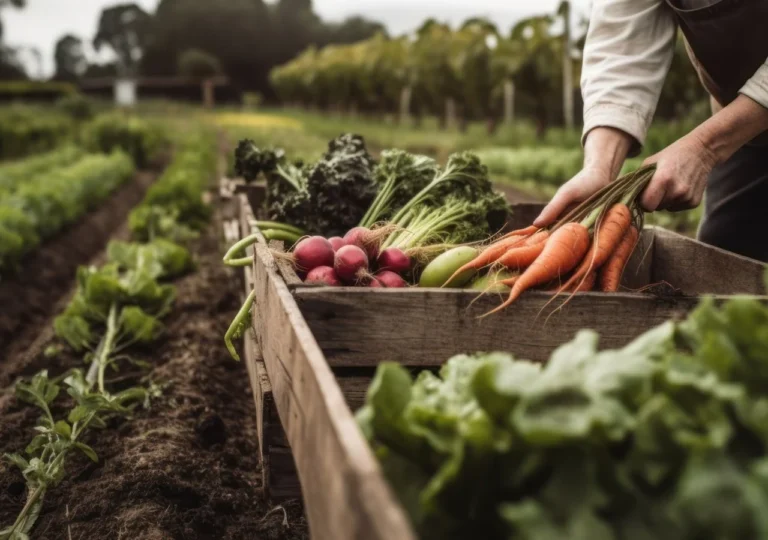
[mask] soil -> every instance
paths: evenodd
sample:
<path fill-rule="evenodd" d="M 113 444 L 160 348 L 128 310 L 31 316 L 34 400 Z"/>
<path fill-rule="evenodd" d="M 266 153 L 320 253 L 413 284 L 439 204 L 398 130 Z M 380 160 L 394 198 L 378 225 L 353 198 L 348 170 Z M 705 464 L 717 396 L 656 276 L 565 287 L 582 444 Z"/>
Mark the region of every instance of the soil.
<path fill-rule="evenodd" d="M 148 410 L 138 410 L 132 419 L 112 420 L 106 430 L 90 433 L 86 440 L 101 458 L 95 465 L 79 454 L 70 460 L 65 481 L 48 493 L 32 537 L 43 540 L 144 539 L 308 539 L 307 526 L 298 500 L 271 508 L 263 499 L 258 457 L 255 410 L 245 366 L 230 359 L 221 338 L 240 305 L 237 274 L 222 266 L 218 220 L 193 247 L 199 263 L 196 272 L 176 281 L 178 297 L 173 312 L 165 319 L 166 334 L 153 351 L 146 351 L 143 359 L 155 363 L 150 379 L 168 385 Z M 19 452 L 31 438 L 37 414 L 33 408 L 18 402 L 8 387 L 0 397 L 0 452 Z M 53 374 L 82 363 L 80 359 L 64 351 L 49 359 L 41 352 L 53 342 L 47 329 L 27 352 L 9 357 L 0 373 L 0 384 L 7 385 L 18 375 L 29 375 L 46 366 Z M 26 492 L 21 474 L 14 468 L 0 464 L 0 528 L 11 523 L 24 503 Z M 112 384 L 136 385 L 140 374 L 121 372 Z M 59 413 L 67 411 L 65 401 Z"/>
<path fill-rule="evenodd" d="M 77 267 L 86 263 L 104 248 L 107 241 L 126 219 L 131 209 L 142 200 L 146 190 L 156 177 L 156 173 L 140 172 L 129 182 L 119 188 L 95 210 L 54 238 L 45 243 L 23 260 L 17 272 L 10 276 L 3 276 L 0 281 L 0 360 L 8 353 L 12 355 L 12 349 L 23 351 L 36 336 L 25 330 L 37 327 L 56 312 L 57 302 L 69 291 Z"/>

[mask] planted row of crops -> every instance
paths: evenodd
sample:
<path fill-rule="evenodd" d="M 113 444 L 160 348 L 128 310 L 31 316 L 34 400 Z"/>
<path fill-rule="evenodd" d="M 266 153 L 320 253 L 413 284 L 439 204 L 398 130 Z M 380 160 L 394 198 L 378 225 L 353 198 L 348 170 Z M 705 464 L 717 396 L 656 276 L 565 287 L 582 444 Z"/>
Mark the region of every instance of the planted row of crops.
<path fill-rule="evenodd" d="M 16 384 L 16 395 L 22 401 L 40 409 L 41 416 L 34 435 L 25 449 L 8 457 L 22 472 L 26 481 L 27 501 L 14 522 L 0 531 L 0 540 L 19 540 L 28 538 L 42 507 L 46 492 L 56 487 L 68 473 L 66 466 L 73 453 L 81 452 L 95 462 L 99 458 L 87 442 L 95 428 L 104 428 L 109 418 L 130 416 L 137 407 L 147 407 L 161 389 L 151 382 L 129 387 L 110 379 L 109 374 L 121 367 L 145 370 L 149 367 L 138 361 L 133 355 L 162 336 L 163 328 L 162 319 L 172 311 L 176 289 L 168 281 L 193 269 L 193 259 L 186 247 L 173 241 L 183 229 L 185 239 L 193 236 L 206 224 L 199 206 L 206 184 L 215 172 L 216 160 L 210 158 L 214 142 L 207 132 L 191 134 L 181 143 L 175 160 L 148 193 L 142 206 L 134 211 L 136 217 L 148 210 L 161 224 L 172 220 L 176 227 L 134 226 L 134 242 L 111 242 L 107 250 L 107 263 L 100 267 L 81 267 L 77 274 L 77 292 L 54 324 L 55 334 L 66 346 L 83 355 L 84 367 L 75 367 L 63 373 L 49 374 L 46 370 Z"/>
<path fill-rule="evenodd" d="M 52 151 L 0 166 L 0 272 L 12 271 L 24 255 L 96 207 L 120 186 L 132 178 L 137 166 L 146 167 L 165 147 L 166 138 L 160 130 L 140 119 L 110 116 L 100 117 L 84 126 L 80 139 L 81 145 L 66 145 Z"/>
<path fill-rule="evenodd" d="M 18 159 L 27 156 L 47 151 L 67 142 L 74 134 L 76 130 L 76 122 L 69 116 L 60 111 L 54 109 L 22 106 L 0 108 L 0 160 Z"/>

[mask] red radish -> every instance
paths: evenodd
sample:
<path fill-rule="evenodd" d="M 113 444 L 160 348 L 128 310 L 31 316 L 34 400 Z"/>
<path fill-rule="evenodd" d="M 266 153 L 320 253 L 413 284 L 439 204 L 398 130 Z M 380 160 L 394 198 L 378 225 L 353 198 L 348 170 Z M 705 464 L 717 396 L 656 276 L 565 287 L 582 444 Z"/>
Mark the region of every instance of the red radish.
<path fill-rule="evenodd" d="M 343 238 L 346 245 L 351 245 L 359 247 L 365 251 L 369 258 L 369 259 L 374 260 L 377 258 L 379 249 L 378 241 L 374 239 L 379 235 L 375 235 L 370 229 L 363 227 L 354 227 L 345 234 Z"/>
<path fill-rule="evenodd" d="M 311 283 L 322 284 L 330 286 L 341 286 L 342 284 L 333 268 L 329 266 L 319 266 L 311 270 L 304 281 L 306 283 Z"/>
<path fill-rule="evenodd" d="M 384 286 L 377 278 L 373 277 L 369 283 L 368 286 L 370 288 L 383 288 Z"/>
<path fill-rule="evenodd" d="M 351 245 L 346 245 L 339 249 L 335 256 L 334 267 L 337 276 L 343 281 L 349 283 L 353 283 L 359 280 L 361 276 L 367 272 L 368 268 L 368 258 L 364 250 L 357 246 Z"/>
<path fill-rule="evenodd" d="M 402 288 L 407 287 L 406 281 L 398 274 L 389 270 L 384 270 L 376 273 L 373 279 L 373 282 L 379 282 L 381 287 L 390 288 Z"/>
<path fill-rule="evenodd" d="M 335 253 L 337 251 L 343 246 L 347 245 L 345 241 L 342 237 L 335 236 L 328 239 L 331 244 Z"/>
<path fill-rule="evenodd" d="M 410 258 L 401 250 L 394 247 L 390 247 L 381 252 L 378 258 L 378 266 L 380 270 L 389 270 L 394 272 L 400 274 L 409 270 L 411 265 Z"/>
<path fill-rule="evenodd" d="M 296 267 L 301 271 L 307 272 L 322 266 L 333 266 L 334 262 L 334 251 L 330 242 L 326 239 L 320 236 L 312 236 L 301 240 L 293 251 L 294 259 Z"/>

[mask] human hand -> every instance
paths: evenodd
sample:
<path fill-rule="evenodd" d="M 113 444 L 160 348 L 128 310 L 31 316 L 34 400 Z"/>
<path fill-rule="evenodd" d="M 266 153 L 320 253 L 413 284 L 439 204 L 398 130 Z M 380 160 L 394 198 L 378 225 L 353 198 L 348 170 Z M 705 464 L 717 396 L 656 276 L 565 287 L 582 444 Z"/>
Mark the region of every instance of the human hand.
<path fill-rule="evenodd" d="M 534 222 L 536 227 L 545 227 L 554 222 L 573 206 L 588 198 L 604 186 L 616 179 L 633 141 L 629 135 L 617 129 L 606 127 L 598 127 L 589 132 L 585 144 L 585 154 L 584 167 L 577 175 L 560 187 L 554 197 Z"/>
<path fill-rule="evenodd" d="M 543 227 L 555 222 L 559 218 L 565 215 L 567 210 L 586 199 L 617 178 L 609 168 L 583 168 L 576 176 L 561 186 L 533 224 L 538 227 Z"/>
<path fill-rule="evenodd" d="M 707 179 L 717 162 L 715 155 L 695 132 L 683 137 L 660 152 L 645 160 L 644 165 L 656 164 L 656 172 L 639 199 L 643 209 L 648 212 L 659 210 L 679 211 L 694 208 L 701 203 L 707 183 Z"/>

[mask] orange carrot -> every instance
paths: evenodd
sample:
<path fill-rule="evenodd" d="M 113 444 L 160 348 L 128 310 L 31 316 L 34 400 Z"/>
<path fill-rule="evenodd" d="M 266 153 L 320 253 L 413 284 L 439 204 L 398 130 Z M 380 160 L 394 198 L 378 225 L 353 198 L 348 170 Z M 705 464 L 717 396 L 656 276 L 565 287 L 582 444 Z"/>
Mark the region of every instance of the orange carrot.
<path fill-rule="evenodd" d="M 525 237 L 517 236 L 516 237 L 502 238 L 489 245 L 475 258 L 455 271 L 443 286 L 449 285 L 455 277 L 469 270 L 479 270 L 487 266 L 492 264 L 508 250 L 518 244 L 522 244 L 526 239 Z"/>
<path fill-rule="evenodd" d="M 446 281 L 445 286 L 451 283 L 454 278 L 468 270 L 479 270 L 496 262 L 508 252 L 527 246 L 529 243 L 543 241 L 546 237 L 546 230 L 541 233 L 530 237 L 518 236 L 505 237 L 498 240 L 484 249 L 476 258 L 461 267 Z"/>
<path fill-rule="evenodd" d="M 583 280 L 591 272 L 595 271 L 605 264 L 621 242 L 626 232 L 631 227 L 632 213 L 628 206 L 622 203 L 612 205 L 598 225 L 589 250 L 580 265 L 569 280 L 561 288 L 561 292 L 579 290 L 577 282 Z"/>
<path fill-rule="evenodd" d="M 599 290 L 605 292 L 615 292 L 618 290 L 625 267 L 639 239 L 639 230 L 632 225 L 626 232 L 620 243 L 608 260 L 600 273 L 599 284 Z"/>
<path fill-rule="evenodd" d="M 534 234 L 540 230 L 537 226 L 532 225 L 525 228 L 512 231 L 504 235 L 502 239 L 511 237 L 516 236 L 521 236 L 526 237 L 530 236 Z"/>
<path fill-rule="evenodd" d="M 583 258 L 589 248 L 590 240 L 589 229 L 580 223 L 570 222 L 556 230 L 545 244 L 543 251 L 516 281 L 511 290 L 508 299 L 501 305 L 485 315 L 486 316 L 499 311 L 515 302 L 523 292 L 538 285 L 545 283 L 572 270 Z"/>
<path fill-rule="evenodd" d="M 547 231 L 542 231 L 530 237 L 520 246 L 508 250 L 504 255 L 497 259 L 496 264 L 512 270 L 522 270 L 532 264 L 545 248 L 549 234 Z"/>
<path fill-rule="evenodd" d="M 572 292 L 587 292 L 593 290 L 597 280 L 597 271 L 593 270 L 587 274 L 581 282 Z"/>

